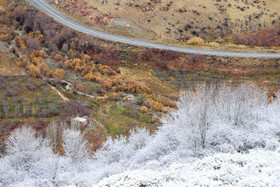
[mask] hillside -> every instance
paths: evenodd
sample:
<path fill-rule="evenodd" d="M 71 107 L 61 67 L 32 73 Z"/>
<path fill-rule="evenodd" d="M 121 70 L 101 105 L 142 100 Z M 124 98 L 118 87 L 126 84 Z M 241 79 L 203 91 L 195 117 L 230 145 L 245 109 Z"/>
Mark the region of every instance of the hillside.
<path fill-rule="evenodd" d="M 51 121 L 69 121 L 72 116 L 86 116 L 94 119 L 104 126 L 102 140 L 97 142 L 91 138 L 92 148 L 96 149 L 104 140 L 106 135 L 114 137 L 123 134 L 128 135 L 130 130 L 137 127 L 146 127 L 153 133 L 160 125 L 160 118 L 177 108 L 176 104 L 180 91 L 187 89 L 194 89 L 199 85 L 205 82 L 213 84 L 220 84 L 227 83 L 236 86 L 243 83 L 256 84 L 264 89 L 268 88 L 268 100 L 275 98 L 280 85 L 279 72 L 279 59 L 258 59 L 205 56 L 190 54 L 184 54 L 165 50 L 138 48 L 126 45 L 101 40 L 94 37 L 76 32 L 56 22 L 46 15 L 36 10 L 32 7 L 26 7 L 23 1 L 15 2 L 5 6 L 7 10 L 1 12 L 2 16 L 0 24 L 1 50 L 1 66 L 0 71 L 9 75 L 4 80 L 1 92 L 10 94 L 9 102 L 10 109 L 2 112 L 3 120 L 0 120 L 0 124 L 6 125 L 13 121 L 17 126 L 26 122 L 42 124 L 45 128 Z M 28 115 L 18 119 L 14 115 L 15 106 L 24 106 L 14 104 L 15 95 L 10 95 L 15 94 L 20 98 L 29 99 L 28 105 L 32 110 Z M 9 83 L 16 88 L 12 89 L 8 86 L 9 77 L 17 73 L 17 69 L 26 75 L 21 84 L 15 79 Z M 35 84 L 35 89 L 20 93 L 25 85 Z M 26 109 L 19 109 L 19 114 L 26 113 Z M 5 134 L 10 132 L 14 128 L 10 128 Z M 10 116 L 8 121 L 6 116 Z"/>
<path fill-rule="evenodd" d="M 232 1 L 222 0 L 178 0 L 174 1 L 166 0 L 120 0 L 116 1 L 100 0 L 80 0 L 75 2 L 68 0 L 61 1 L 55 0 L 54 3 L 61 8 L 61 10 L 65 9 L 66 14 L 73 16 L 80 20 L 86 20 L 85 23 L 108 32 L 131 36 L 166 43 L 173 43 L 185 41 L 196 36 L 212 41 L 219 41 L 226 37 L 230 38 L 236 34 L 241 34 L 251 32 L 256 32 L 260 30 L 270 28 L 275 26 L 279 26 L 279 17 L 278 12 L 280 5 L 276 0 L 265 0 L 261 1 L 245 0 Z"/>
<path fill-rule="evenodd" d="M 193 186 L 197 185 L 222 186 L 247 186 L 251 185 L 276 186 L 280 183 L 279 155 L 280 141 L 280 58 L 247 58 L 181 53 L 169 50 L 139 47 L 105 40 L 79 32 L 59 22 L 22 0 L 0 0 L 0 175 L 0 186 L 56 187 L 128 186 Z M 210 41 L 218 41 L 212 46 L 232 48 L 245 44 L 244 48 L 256 52 L 273 52 L 280 49 L 280 33 L 277 27 L 278 21 L 272 21 L 279 15 L 269 12 L 279 7 L 270 4 L 277 1 L 253 1 L 249 4 L 244 0 L 231 1 L 229 6 L 229 0 L 203 1 L 175 1 L 115 1 L 57 0 L 52 2 L 60 6 L 69 16 L 108 31 L 157 40 L 156 35 L 161 36 L 157 41 L 174 42 L 179 46 L 192 44 L 204 46 Z M 250 23 L 258 23 L 267 18 L 265 29 L 262 21 L 260 30 L 253 34 L 247 33 L 240 34 L 238 28 L 232 32 L 239 34 L 227 42 L 227 37 L 233 36 L 229 27 L 232 20 L 238 18 L 231 10 L 243 12 L 238 17 L 243 21 L 248 16 L 263 12 L 258 18 L 252 19 Z M 163 32 L 167 24 L 173 29 L 171 33 Z M 212 20 L 205 16 L 206 12 L 211 13 Z M 202 24 L 208 24 L 209 28 L 201 29 Z M 150 23 L 140 22 L 146 19 L 151 19 Z M 186 37 L 178 43 L 177 37 Z M 277 26 L 273 28 L 269 26 L 270 22 Z M 159 22 L 154 23 L 149 15 Z M 228 24 L 224 23 L 224 18 L 228 18 Z M 183 31 L 176 32 L 182 25 Z M 177 19 L 182 20 L 173 26 Z M 188 25 L 191 20 L 198 21 Z M 126 14 L 119 15 L 120 10 Z M 197 35 L 202 38 L 192 38 Z"/>

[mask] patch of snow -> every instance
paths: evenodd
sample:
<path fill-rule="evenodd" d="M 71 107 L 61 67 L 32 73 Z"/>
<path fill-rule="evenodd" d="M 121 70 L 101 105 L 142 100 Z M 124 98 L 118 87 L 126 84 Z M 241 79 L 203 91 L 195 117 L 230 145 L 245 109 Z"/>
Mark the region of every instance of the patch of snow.
<path fill-rule="evenodd" d="M 86 118 L 78 117 L 77 117 L 73 120 L 83 123 L 87 121 L 87 119 Z"/>

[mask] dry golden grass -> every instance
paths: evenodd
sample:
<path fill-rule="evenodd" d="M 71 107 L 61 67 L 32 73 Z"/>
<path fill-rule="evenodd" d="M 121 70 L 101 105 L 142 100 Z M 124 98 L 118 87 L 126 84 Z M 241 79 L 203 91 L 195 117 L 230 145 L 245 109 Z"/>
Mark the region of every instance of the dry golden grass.
<path fill-rule="evenodd" d="M 199 37 L 194 37 L 190 39 L 187 41 L 187 44 L 192 45 L 204 45 L 204 39 L 203 39 Z"/>
<path fill-rule="evenodd" d="M 218 46 L 220 45 L 216 42 L 210 42 L 209 45 L 210 46 L 214 48 L 220 47 Z"/>
<path fill-rule="evenodd" d="M 18 76 L 25 75 L 24 70 L 16 65 L 16 63 L 12 60 L 8 54 L 0 50 L 0 76 Z"/>
<path fill-rule="evenodd" d="M 0 0 L 0 11 L 3 10 L 1 11 L 5 10 L 5 9 L 7 6 L 7 0 Z"/>
<path fill-rule="evenodd" d="M 137 81 L 142 82 L 150 88 L 154 94 L 163 96 L 170 99 L 174 100 L 178 99 L 179 95 L 179 91 L 174 87 L 168 84 L 163 82 L 159 79 L 151 74 L 153 74 L 153 72 L 151 70 L 150 72 L 148 71 L 143 69 L 135 68 L 131 68 L 123 67 L 119 69 L 121 69 L 121 73 L 127 77 L 133 79 Z"/>
<path fill-rule="evenodd" d="M 170 99 L 167 97 L 165 97 L 161 95 L 156 95 L 154 98 L 155 101 L 161 103 L 165 106 L 171 107 L 173 108 L 177 107 L 176 103 L 175 101 Z"/>

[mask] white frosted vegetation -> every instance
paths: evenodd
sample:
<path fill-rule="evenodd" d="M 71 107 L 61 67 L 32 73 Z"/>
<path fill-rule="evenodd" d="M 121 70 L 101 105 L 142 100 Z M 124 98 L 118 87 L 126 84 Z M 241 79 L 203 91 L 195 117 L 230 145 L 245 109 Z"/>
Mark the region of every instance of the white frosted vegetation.
<path fill-rule="evenodd" d="M 120 137 L 114 140 L 109 139 L 92 157 L 88 156 L 87 143 L 79 131 L 67 130 L 63 133 L 63 145 L 65 153 L 64 157 L 53 154 L 46 141 L 35 137 L 34 132 L 27 128 L 15 131 L 6 142 L 7 152 L 0 161 L 0 185 L 7 186 L 25 185 L 32 186 L 62 186 L 66 185 L 83 186 L 91 186 L 101 181 L 100 186 L 107 184 L 118 186 L 118 180 L 124 185 L 146 183 L 150 185 L 155 184 L 159 186 L 188 184 L 193 187 L 199 180 L 202 185 L 206 184 L 217 185 L 222 182 L 234 185 L 253 184 L 270 180 L 271 184 L 275 184 L 278 176 L 276 171 L 279 170 L 279 159 L 280 126 L 280 100 L 268 104 L 266 93 L 253 87 L 244 85 L 234 89 L 228 86 L 212 87 L 202 85 L 196 89 L 196 92 L 189 91 L 182 93 L 178 105 L 178 110 L 170 113 L 166 118 L 162 119 L 162 125 L 157 132 L 152 135 L 145 129 L 138 129 L 132 132 L 129 137 Z M 259 166 L 263 164 L 262 173 L 253 173 Z M 231 171 L 233 177 L 226 176 L 226 171 Z M 244 167 L 237 166 L 239 162 L 244 163 Z M 192 178 L 189 173 L 194 173 L 197 178 Z M 213 169 L 214 165 L 221 168 L 220 170 Z M 235 183 L 235 177 L 240 183 Z M 208 174 L 207 170 L 214 170 Z M 257 157 L 265 154 L 263 158 Z"/>
<path fill-rule="evenodd" d="M 88 143 L 80 131 L 70 130 L 71 129 L 66 129 L 63 133 L 63 144 L 62 144 L 64 151 L 65 156 L 71 158 L 76 162 L 88 157 L 89 150 L 88 149 Z"/>
<path fill-rule="evenodd" d="M 0 185 L 2 181 L 4 186 L 23 186 L 25 184 L 34 183 L 31 181 L 35 178 L 38 183 L 46 183 L 45 179 L 50 179 L 53 177 L 54 169 L 55 169 L 54 165 L 56 157 L 49 146 L 47 141 L 41 138 L 36 138 L 33 129 L 24 127 L 13 132 L 6 141 L 6 156 L 0 160 Z"/>
<path fill-rule="evenodd" d="M 125 187 L 136 186 L 172 187 L 183 186 L 280 186 L 280 152 L 274 151 L 254 150 L 247 154 L 235 153 L 219 153 L 196 161 L 192 163 L 181 163 L 173 164 L 169 167 L 160 171 L 154 171 L 149 169 L 143 170 L 144 169 L 128 171 L 123 173 L 114 175 L 104 179 L 93 187 L 104 186 L 117 187 L 121 186 Z"/>

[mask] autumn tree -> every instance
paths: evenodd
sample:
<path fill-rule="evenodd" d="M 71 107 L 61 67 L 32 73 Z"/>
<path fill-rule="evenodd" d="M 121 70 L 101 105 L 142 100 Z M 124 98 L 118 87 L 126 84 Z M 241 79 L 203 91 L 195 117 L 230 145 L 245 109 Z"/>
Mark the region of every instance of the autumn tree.
<path fill-rule="evenodd" d="M 63 79 L 65 76 L 64 70 L 62 69 L 57 69 L 55 72 L 55 76 L 60 79 Z"/>
<path fill-rule="evenodd" d="M 35 50 L 41 50 L 42 46 L 41 47 L 41 42 L 37 39 L 31 37 L 27 37 L 26 42 L 28 49 L 32 51 Z"/>
<path fill-rule="evenodd" d="M 21 60 L 17 62 L 17 66 L 18 64 L 19 66 L 24 68 L 28 65 L 29 61 L 29 59 L 27 55 L 23 55 L 21 59 L 19 59 Z"/>
<path fill-rule="evenodd" d="M 29 65 L 27 67 L 28 72 L 34 77 L 40 77 L 40 70 L 33 64 Z"/>

